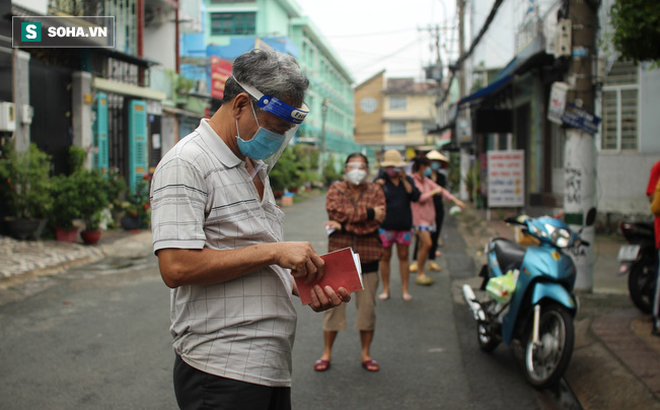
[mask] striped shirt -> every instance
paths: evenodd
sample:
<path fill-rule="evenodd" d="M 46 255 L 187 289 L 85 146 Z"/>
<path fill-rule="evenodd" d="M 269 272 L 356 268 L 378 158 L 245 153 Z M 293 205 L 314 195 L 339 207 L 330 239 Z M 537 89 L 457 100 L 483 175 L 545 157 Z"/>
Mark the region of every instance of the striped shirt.
<path fill-rule="evenodd" d="M 291 354 L 297 319 L 292 300 L 293 279 L 288 270 L 273 265 L 224 283 L 207 286 L 182 286 L 171 290 L 170 304 L 171 330 L 174 349 L 186 363 L 204 372 L 236 380 L 267 386 L 290 386 L 292 365 Z M 179 142 L 161 160 L 153 176 L 151 196 L 154 252 L 167 248 L 232 250 L 256 244 L 283 241 L 283 214 L 276 205 L 267 175 L 263 169 L 259 174 L 265 185 L 262 201 L 243 161 L 236 157 L 206 121 L 202 120 L 198 128 Z"/>

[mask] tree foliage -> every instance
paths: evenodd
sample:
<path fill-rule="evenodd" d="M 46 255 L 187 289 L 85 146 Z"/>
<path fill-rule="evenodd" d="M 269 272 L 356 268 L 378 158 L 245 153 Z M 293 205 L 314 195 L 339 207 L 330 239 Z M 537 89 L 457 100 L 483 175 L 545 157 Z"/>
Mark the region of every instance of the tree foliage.
<path fill-rule="evenodd" d="M 614 48 L 621 53 L 621 58 L 627 60 L 660 62 L 660 0 L 617 0 L 610 9 L 611 23 L 614 28 L 613 41 Z"/>

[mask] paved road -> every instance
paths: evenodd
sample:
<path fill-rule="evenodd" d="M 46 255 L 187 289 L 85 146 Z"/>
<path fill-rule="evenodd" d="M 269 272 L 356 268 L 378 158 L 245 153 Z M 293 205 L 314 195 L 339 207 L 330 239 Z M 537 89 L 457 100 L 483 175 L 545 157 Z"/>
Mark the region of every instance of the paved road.
<path fill-rule="evenodd" d="M 160 280 L 153 256 L 146 256 L 127 268 L 122 260 L 105 261 L 72 270 L 53 278 L 43 278 L 25 288 L 28 296 L 0 306 L 0 367 L 0 409 L 176 409 L 171 386 L 171 366 L 173 355 L 169 344 L 168 291 Z M 450 220 L 445 230 L 445 256 L 440 261 L 444 268 L 442 272 L 433 274 L 437 283 L 430 287 L 412 285 L 413 301 L 408 304 L 396 297 L 377 305 L 378 322 L 372 355 L 381 365 L 381 372 L 369 373 L 360 366 L 358 333 L 354 328 L 355 306 L 349 306 L 349 329 L 338 336 L 331 370 L 324 373 L 313 372 L 312 365 L 322 351 L 321 315 L 299 305 L 298 331 L 294 351 L 293 403 L 295 409 L 373 408 L 388 409 L 551 409 L 546 398 L 528 386 L 508 347 L 499 347 L 493 355 L 482 354 L 477 348 L 474 327 L 465 307 L 454 303 L 451 290 L 452 279 L 474 275 L 472 261 L 464 255 L 464 246 Z M 286 240 L 310 240 L 319 253 L 326 251 L 324 196 L 317 196 L 287 209 Z M 392 275 L 394 294 L 399 287 L 397 275 Z"/>
<path fill-rule="evenodd" d="M 323 347 L 321 316 L 301 307 L 294 353 L 293 401 L 298 409 L 343 407 L 350 409 L 364 408 L 393 409 L 547 409 L 554 408 L 546 396 L 538 393 L 526 384 L 524 376 L 508 348 L 500 347 L 491 356 L 478 350 L 474 323 L 465 306 L 454 304 L 451 289 L 452 280 L 475 276 L 474 263 L 465 253 L 465 244 L 450 218 L 444 230 L 444 257 L 439 260 L 444 270 L 440 273 L 429 273 L 437 282 L 429 288 L 410 284 L 414 300 L 408 303 L 395 295 L 400 288 L 397 263 L 393 260 L 392 299 L 377 304 L 377 327 L 371 355 L 382 365 L 379 373 L 369 373 L 360 366 L 360 348 L 358 331 L 353 328 L 355 321 L 355 307 L 348 306 L 348 330 L 340 333 L 333 349 L 332 369 L 323 373 L 313 371 L 313 362 L 320 357 Z M 287 240 L 311 240 L 318 253 L 327 251 L 327 240 L 322 224 L 326 217 L 322 195 L 288 208 L 285 229 Z"/>

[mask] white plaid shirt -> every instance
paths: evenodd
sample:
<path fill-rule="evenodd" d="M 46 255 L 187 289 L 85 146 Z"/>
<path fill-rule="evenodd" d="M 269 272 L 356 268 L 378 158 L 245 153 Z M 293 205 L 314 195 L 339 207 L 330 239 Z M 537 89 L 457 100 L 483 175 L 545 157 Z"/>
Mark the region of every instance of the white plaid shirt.
<path fill-rule="evenodd" d="M 171 290 L 171 331 L 175 350 L 185 362 L 202 371 L 227 378 L 268 386 L 291 386 L 291 354 L 296 325 L 296 313 L 292 300 L 293 279 L 288 270 L 273 265 L 224 283 L 208 286 L 183 286 Z M 260 174 L 265 186 L 263 200 L 261 200 L 243 161 L 236 157 L 206 121 L 202 120 L 198 128 L 179 142 L 161 160 L 153 176 L 151 197 L 154 252 L 167 248 L 200 249 L 206 247 L 220 250 L 237 249 L 251 245 L 283 241 L 283 213 L 276 205 L 266 173 L 262 170 Z"/>

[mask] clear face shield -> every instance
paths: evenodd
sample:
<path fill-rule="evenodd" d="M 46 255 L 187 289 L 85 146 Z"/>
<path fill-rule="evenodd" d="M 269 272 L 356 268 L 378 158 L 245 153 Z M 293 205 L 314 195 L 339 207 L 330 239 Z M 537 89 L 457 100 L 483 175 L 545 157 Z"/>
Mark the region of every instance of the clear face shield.
<path fill-rule="evenodd" d="M 244 85 L 237 81 L 234 76 L 236 83 L 257 100 L 257 106 L 270 113 L 288 122 L 292 125 L 283 135 L 275 133 L 269 130 L 261 131 L 263 128 L 261 126 L 251 141 L 244 141 L 239 137 L 239 147 L 246 156 L 252 159 L 255 165 L 254 175 L 263 168 L 268 173 L 270 172 L 297 131 L 300 125 L 304 120 L 309 112 L 309 107 L 303 102 L 302 107 L 296 108 L 276 98 L 269 95 L 265 95 L 251 85 Z M 251 150 L 248 154 L 242 149 L 248 145 L 259 145 L 258 149 Z M 262 139 L 259 133 L 264 134 Z"/>

